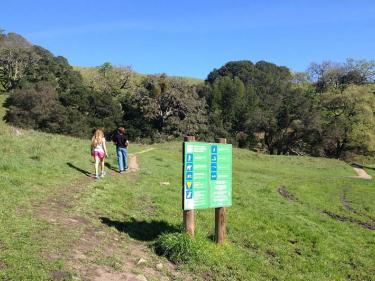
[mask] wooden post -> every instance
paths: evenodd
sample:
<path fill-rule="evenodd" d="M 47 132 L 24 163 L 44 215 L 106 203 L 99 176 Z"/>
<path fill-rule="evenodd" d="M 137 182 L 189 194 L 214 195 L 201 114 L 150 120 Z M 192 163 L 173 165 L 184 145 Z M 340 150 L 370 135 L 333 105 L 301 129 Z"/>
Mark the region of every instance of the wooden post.
<path fill-rule="evenodd" d="M 194 236 L 195 230 L 195 215 L 194 210 L 183 210 L 183 218 L 184 228 L 187 233 L 192 236 Z M 182 192 L 182 204 L 184 204 L 184 199 L 185 193 L 184 195 L 185 190 L 184 181 L 184 174 L 185 170 L 184 163 L 185 159 L 183 159 L 183 163 L 182 180 L 182 187 L 183 185 Z M 185 142 L 195 141 L 195 137 L 193 136 L 185 136 L 184 139 Z M 185 155 L 184 151 L 182 155 Z"/>
<path fill-rule="evenodd" d="M 217 244 L 221 244 L 224 243 L 226 235 L 226 219 L 225 208 L 223 207 L 218 207 L 220 208 L 215 208 L 215 239 Z M 226 144 L 226 139 L 224 138 L 220 138 L 215 142 L 222 144 Z"/>

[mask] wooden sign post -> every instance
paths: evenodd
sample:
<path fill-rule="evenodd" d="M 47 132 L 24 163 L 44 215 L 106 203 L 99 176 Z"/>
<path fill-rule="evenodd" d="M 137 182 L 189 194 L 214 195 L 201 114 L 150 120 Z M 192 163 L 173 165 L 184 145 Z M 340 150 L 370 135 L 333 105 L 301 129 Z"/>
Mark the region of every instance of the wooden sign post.
<path fill-rule="evenodd" d="M 183 210 L 183 218 L 184 228 L 186 232 L 192 236 L 194 236 L 195 230 L 195 215 L 194 210 Z M 184 158 L 183 160 L 182 180 L 182 187 L 183 185 L 182 192 L 182 204 L 184 204 L 184 195 L 185 197 L 184 190 L 184 173 L 185 169 L 184 164 Z M 184 139 L 185 142 L 193 142 L 195 141 L 195 137 L 193 136 L 185 136 Z"/>
<path fill-rule="evenodd" d="M 215 208 L 215 239 L 216 243 L 221 244 L 225 241 L 226 233 L 226 220 L 225 207 L 218 207 L 220 208 Z M 226 139 L 224 138 L 219 138 L 217 142 L 218 143 L 222 144 L 226 144 Z"/>

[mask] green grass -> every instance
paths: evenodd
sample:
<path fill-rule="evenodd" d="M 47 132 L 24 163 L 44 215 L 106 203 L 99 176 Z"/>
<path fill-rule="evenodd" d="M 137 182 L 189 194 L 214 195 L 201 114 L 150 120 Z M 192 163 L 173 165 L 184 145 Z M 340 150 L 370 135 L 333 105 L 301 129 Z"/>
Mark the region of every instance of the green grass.
<path fill-rule="evenodd" d="M 324 211 L 364 222 L 369 221 L 369 217 L 375 218 L 375 182 L 353 178 L 355 174 L 350 166 L 341 161 L 317 158 L 260 155 L 246 150 L 234 149 L 233 170 L 233 206 L 227 209 L 227 243 L 219 247 L 211 241 L 214 230 L 214 210 L 196 210 L 196 237 L 192 240 L 181 235 L 182 212 L 181 207 L 181 143 L 166 143 L 154 145 L 154 150 L 138 155 L 141 171 L 120 177 L 108 177 L 91 183 L 72 211 L 91 220 L 94 224 L 103 225 L 114 233 L 119 233 L 128 244 L 133 240 L 140 241 L 177 262 L 180 270 L 189 273 L 197 279 L 224 280 L 375 280 L 375 232 L 354 223 L 338 221 L 328 216 Z M 53 271 L 66 269 L 66 258 L 50 259 L 42 253 L 68 251 L 72 240 L 82 234 L 80 229 L 62 230 L 35 215 L 35 209 L 47 198 L 83 176 L 81 172 L 68 166 L 68 161 L 81 169 L 91 171 L 92 165 L 88 151 L 88 141 L 25 130 L 21 130 L 22 136 L 17 136 L 14 128 L 0 122 L 0 170 L 0 280 L 49 280 Z M 121 262 L 117 256 L 104 257 L 98 253 L 93 253 L 97 262 L 119 270 Z M 295 202 L 286 200 L 277 191 L 278 186 L 283 186 L 299 200 Z M 356 213 L 346 210 L 341 201 L 343 194 Z M 116 166 L 113 147 L 111 146 L 109 164 Z M 131 145 L 131 152 L 144 150 L 147 146 Z M 369 173 L 375 176 L 374 170 L 366 169 Z M 160 183 L 169 182 L 169 186 Z"/>
<path fill-rule="evenodd" d="M 375 232 L 352 223 L 337 221 L 322 212 L 326 211 L 366 222 L 366 217 L 352 213 L 345 209 L 340 199 L 342 192 L 346 189 L 346 196 L 352 207 L 366 215 L 375 217 L 375 193 L 374 182 L 352 178 L 355 174 L 350 166 L 337 160 L 314 158 L 259 155 L 248 151 L 234 149 L 233 206 L 228 209 L 228 243 L 222 247 L 214 245 L 211 240 L 214 228 L 214 210 L 197 210 L 196 229 L 196 241 L 202 249 L 200 262 L 192 261 L 180 266 L 185 270 L 190 270 L 217 280 L 372 280 L 375 268 Z M 110 180 L 105 182 L 102 190 L 98 190 L 87 198 L 85 209 L 94 211 L 101 210 L 108 220 L 117 222 L 117 229 L 138 240 L 153 242 L 157 241 L 158 234 L 171 232 L 178 236 L 179 228 L 181 224 L 180 173 L 181 144 L 155 144 L 155 150 L 141 156 L 141 170 L 137 176 L 126 178 L 122 187 Z M 282 185 L 296 196 L 301 203 L 287 201 L 276 192 L 277 187 Z M 175 240 L 169 236 L 171 242 L 164 247 L 176 248 L 177 255 L 181 245 L 175 245 Z M 170 182 L 169 186 L 159 185 L 166 181 Z M 174 255 L 168 251 L 168 256 Z"/>

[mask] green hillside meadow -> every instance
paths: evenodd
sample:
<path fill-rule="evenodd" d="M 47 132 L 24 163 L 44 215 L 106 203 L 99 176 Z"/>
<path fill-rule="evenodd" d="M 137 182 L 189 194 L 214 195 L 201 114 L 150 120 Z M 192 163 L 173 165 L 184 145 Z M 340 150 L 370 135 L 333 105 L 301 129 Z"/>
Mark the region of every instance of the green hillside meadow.
<path fill-rule="evenodd" d="M 80 72 L 80 73 L 84 79 L 88 80 L 90 79 L 97 74 L 97 68 L 93 67 L 87 67 L 75 66 L 72 68 L 76 71 Z M 198 78 L 190 77 L 170 76 L 171 77 L 176 78 L 180 78 L 185 81 L 188 85 L 197 85 L 203 82 L 203 80 Z M 148 75 L 146 74 L 145 74 L 134 72 L 134 80 L 138 83 L 144 78 Z"/>
<path fill-rule="evenodd" d="M 96 181 L 86 176 L 92 169 L 92 160 L 89 153 L 89 141 L 75 138 L 13 128 L 0 121 L 0 280 L 97 280 L 90 275 L 104 268 L 109 275 L 120 276 L 124 270 L 130 270 L 135 276 L 141 274 L 150 280 L 375 280 L 375 181 L 355 178 L 354 170 L 344 162 L 329 159 L 289 156 L 273 156 L 258 154 L 246 150 L 234 149 L 233 162 L 233 206 L 227 209 L 227 243 L 218 247 L 212 240 L 214 229 L 214 210 L 200 210 L 196 212 L 196 237 L 192 240 L 181 233 L 182 216 L 181 205 L 181 161 L 182 145 L 178 142 L 157 144 L 151 146 L 130 144 L 130 153 L 145 152 L 137 155 L 140 170 L 120 176 L 111 170 L 116 166 L 114 146 L 110 144 L 109 175 Z M 135 255 L 145 257 L 145 266 L 136 266 Z M 371 167 L 366 171 L 374 177 L 375 171 Z M 108 251 L 109 245 L 116 245 L 116 249 Z M 163 268 L 155 269 L 157 264 L 164 264 Z M 7 96 L 0 96 L 2 104 Z M 164 253 L 171 259 L 156 254 Z"/>

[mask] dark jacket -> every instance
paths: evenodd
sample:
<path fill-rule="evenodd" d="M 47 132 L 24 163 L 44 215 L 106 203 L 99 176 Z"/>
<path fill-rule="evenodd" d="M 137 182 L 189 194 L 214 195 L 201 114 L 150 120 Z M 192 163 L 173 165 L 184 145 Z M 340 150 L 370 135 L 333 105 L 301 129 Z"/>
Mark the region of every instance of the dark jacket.
<path fill-rule="evenodd" d="M 119 133 L 116 133 L 114 137 L 113 141 L 118 148 L 127 148 L 128 144 L 128 139 L 126 135 L 123 135 Z"/>

